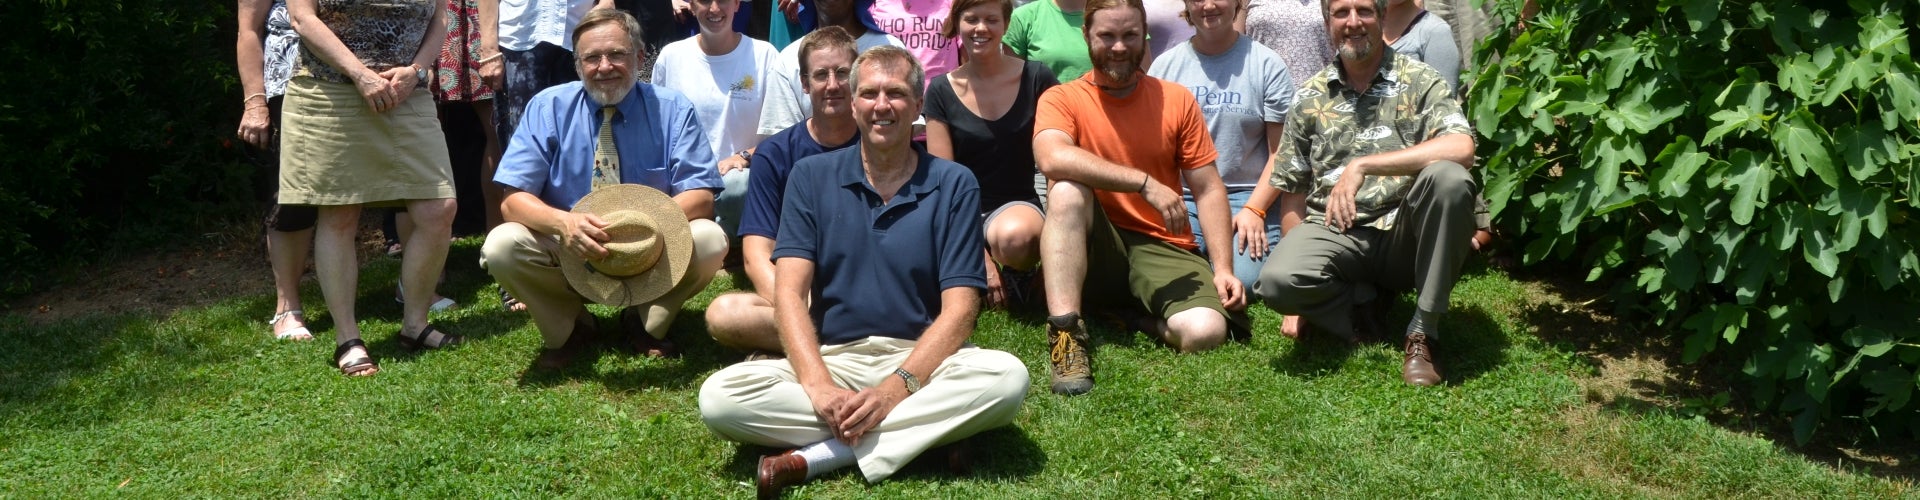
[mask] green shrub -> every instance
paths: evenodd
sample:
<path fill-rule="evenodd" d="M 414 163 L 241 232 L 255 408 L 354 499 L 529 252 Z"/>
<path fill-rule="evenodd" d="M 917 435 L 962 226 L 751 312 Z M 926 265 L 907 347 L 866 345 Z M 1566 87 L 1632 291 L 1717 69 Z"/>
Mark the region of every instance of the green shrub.
<path fill-rule="evenodd" d="M 1920 71 L 1909 54 L 1909 35 L 1920 12 L 1908 0 L 1834 2 L 1824 9 L 1789 0 L 1547 0 L 1524 31 L 1498 33 L 1482 44 L 1470 113 L 1482 140 L 1485 192 L 1500 226 L 1525 241 L 1525 262 L 1572 262 L 1589 269 L 1588 280 L 1611 282 L 1622 307 L 1684 337 L 1685 360 L 1714 356 L 1740 364 L 1758 407 L 1791 416 L 1795 438 L 1804 443 L 1823 422 L 1844 417 L 1880 433 L 1920 430 L 1920 404 L 1910 401 L 1920 380 L 1920 264 L 1916 158 L 1920 156 Z M 1517 5 L 1500 6 L 1511 27 Z"/>
<path fill-rule="evenodd" d="M 234 69 L 232 1 L 90 0 L 28 0 L 0 4 L 0 25 L 10 26 L 8 41 L 0 50 L 7 75 L 0 84 L 0 206 L 0 296 L 26 293 L 47 266 L 96 255 L 101 247 L 138 245 L 181 234 L 181 230 L 248 199 L 247 167 L 237 161 L 240 143 L 231 139 L 240 107 Z"/>

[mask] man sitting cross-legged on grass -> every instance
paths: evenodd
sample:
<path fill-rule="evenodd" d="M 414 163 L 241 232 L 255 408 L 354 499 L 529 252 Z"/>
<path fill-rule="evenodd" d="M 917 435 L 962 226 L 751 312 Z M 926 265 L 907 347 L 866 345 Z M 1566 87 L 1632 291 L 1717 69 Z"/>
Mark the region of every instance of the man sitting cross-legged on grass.
<path fill-rule="evenodd" d="M 912 122 L 922 107 L 924 72 L 910 53 L 896 47 L 875 47 L 855 61 L 853 110 L 862 137 L 858 146 L 800 160 L 789 179 L 776 246 L 775 308 L 787 359 L 748 361 L 722 369 L 703 383 L 699 398 L 702 418 L 713 431 L 728 440 L 798 450 L 760 459 L 757 481 L 761 497 L 777 496 L 784 487 L 854 464 L 869 482 L 882 480 L 928 448 L 1011 423 L 1022 403 L 1028 382 L 1026 367 L 1011 354 L 968 345 L 985 285 L 978 206 L 979 186 L 966 168 L 911 147 Z"/>
<path fill-rule="evenodd" d="M 1474 141 L 1470 129 L 1444 77 L 1426 65 L 1394 51 L 1383 41 L 1380 18 L 1387 0 L 1330 0 L 1325 7 L 1327 27 L 1339 57 L 1302 86 L 1273 164 L 1272 184 L 1282 191 L 1284 237 L 1262 271 L 1253 292 L 1276 311 L 1289 315 L 1281 332 L 1297 337 L 1300 318 L 1338 335 L 1363 338 L 1379 332 L 1355 333 L 1356 319 L 1366 325 L 1374 317 L 1355 318 L 1357 305 L 1371 301 L 1375 290 L 1418 290 L 1417 310 L 1406 329 L 1403 379 L 1409 384 L 1427 386 L 1442 381 L 1430 354 L 1432 341 L 1475 230 L 1474 201 L 1479 188 L 1465 167 L 1473 162 Z"/>
<path fill-rule="evenodd" d="M 554 86 L 533 96 L 493 178 L 506 192 L 501 206 L 505 222 L 490 232 L 482 250 L 482 265 L 510 292 L 526 304 L 547 345 L 535 364 L 541 369 L 561 369 L 590 344 L 596 319 L 583 305 L 588 301 L 624 307 L 620 320 L 628 341 L 642 354 L 672 356 L 677 350 L 665 337 L 683 303 L 706 287 L 728 250 L 725 233 L 713 221 L 713 191 L 722 187 L 710 149 L 690 103 L 675 91 L 638 82 L 636 70 L 641 63 L 639 22 L 623 11 L 607 9 L 587 13 L 573 34 L 577 65 L 584 81 Z M 599 293 L 571 286 L 562 264 L 577 260 L 566 271 L 626 278 L 601 262 L 609 257 L 610 220 L 585 211 L 569 211 L 590 192 L 621 183 L 640 184 L 668 193 L 690 224 L 691 254 L 687 270 L 664 294 Z"/>
<path fill-rule="evenodd" d="M 1089 302 L 1121 308 L 1144 309 L 1153 316 L 1147 329 L 1181 352 L 1203 351 L 1221 345 L 1230 331 L 1246 332 L 1244 291 L 1233 273 L 1232 245 L 1211 245 L 1208 258 L 1199 257 L 1182 196 L 1182 183 L 1193 193 L 1202 230 L 1210 241 L 1232 241 L 1224 183 L 1215 168 L 1216 153 L 1193 93 L 1178 84 L 1146 76 L 1139 65 L 1146 51 L 1144 11 L 1139 0 L 1089 0 L 1084 33 L 1096 70 L 1053 88 L 1041 96 L 1033 141 L 1037 165 L 1052 182 L 1041 242 L 1053 393 L 1082 394 L 1093 388 L 1086 330 L 1081 318 L 1083 290 Z"/>
<path fill-rule="evenodd" d="M 744 270 L 754 289 L 753 293 L 733 293 L 716 297 L 706 312 L 709 334 L 722 345 L 758 353 L 781 353 L 773 302 L 775 289 L 775 266 L 771 257 L 780 226 L 780 211 L 789 173 L 800 159 L 849 147 L 859 140 L 850 105 L 852 63 L 856 56 L 854 39 L 838 26 L 826 26 L 811 33 L 802 40 L 800 77 L 815 115 L 762 141 L 751 157 L 751 172 L 740 228 Z"/>

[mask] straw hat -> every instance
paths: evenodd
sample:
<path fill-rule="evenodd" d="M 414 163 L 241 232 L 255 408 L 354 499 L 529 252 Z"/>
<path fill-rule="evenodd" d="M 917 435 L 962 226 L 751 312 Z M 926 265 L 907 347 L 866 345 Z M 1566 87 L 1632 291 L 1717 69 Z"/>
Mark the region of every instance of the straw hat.
<path fill-rule="evenodd" d="M 636 184 L 618 184 L 593 190 L 574 206 L 572 213 L 596 215 L 608 225 L 603 229 L 609 239 L 603 244 L 609 253 L 604 259 L 586 260 L 570 251 L 557 252 L 560 266 L 569 284 L 585 298 L 596 303 L 619 307 L 643 304 L 664 295 L 680 281 L 689 267 L 693 245 L 689 224 L 680 208 L 665 194 L 653 188 Z"/>

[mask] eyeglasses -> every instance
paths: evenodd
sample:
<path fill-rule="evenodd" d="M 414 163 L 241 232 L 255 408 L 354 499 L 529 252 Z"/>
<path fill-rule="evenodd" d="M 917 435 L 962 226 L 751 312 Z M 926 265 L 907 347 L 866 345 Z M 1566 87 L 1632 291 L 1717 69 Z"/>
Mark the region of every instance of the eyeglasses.
<path fill-rule="evenodd" d="M 582 65 L 591 66 L 603 64 L 614 65 L 625 65 L 630 61 L 631 53 L 624 50 L 618 50 L 599 54 L 582 54 L 577 57 L 577 61 Z"/>
<path fill-rule="evenodd" d="M 839 68 L 816 68 L 807 76 L 810 80 L 818 82 L 828 82 L 830 77 L 843 81 L 850 79 L 851 68 L 841 67 Z"/>

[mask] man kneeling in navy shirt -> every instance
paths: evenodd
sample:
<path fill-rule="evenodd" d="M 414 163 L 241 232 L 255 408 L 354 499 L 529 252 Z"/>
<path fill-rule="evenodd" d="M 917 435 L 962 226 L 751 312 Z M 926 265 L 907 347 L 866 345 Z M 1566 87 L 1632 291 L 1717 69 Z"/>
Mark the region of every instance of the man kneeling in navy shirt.
<path fill-rule="evenodd" d="M 702 418 L 713 431 L 729 440 L 797 450 L 760 459 L 757 482 L 762 497 L 777 496 L 785 487 L 839 468 L 855 464 L 868 481 L 880 481 L 929 448 L 1011 423 L 1022 404 L 1028 381 L 1027 368 L 1013 355 L 968 345 L 985 283 L 978 206 L 979 185 L 965 167 L 911 148 L 912 123 L 922 108 L 925 70 L 903 49 L 876 46 L 854 62 L 854 116 L 861 135 L 861 145 L 800 160 L 788 181 L 776 246 L 775 310 L 786 359 L 742 362 L 719 371 L 704 383 L 699 396 Z"/>

